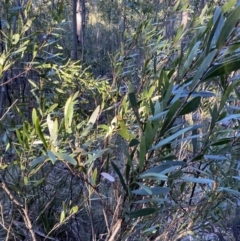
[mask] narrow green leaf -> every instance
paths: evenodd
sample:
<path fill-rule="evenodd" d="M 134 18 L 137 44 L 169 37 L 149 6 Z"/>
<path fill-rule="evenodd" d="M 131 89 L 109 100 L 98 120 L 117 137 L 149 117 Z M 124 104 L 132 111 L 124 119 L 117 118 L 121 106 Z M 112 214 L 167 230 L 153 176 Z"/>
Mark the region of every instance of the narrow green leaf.
<path fill-rule="evenodd" d="M 29 182 L 28 177 L 26 176 L 24 176 L 24 185 L 27 186 Z"/>
<path fill-rule="evenodd" d="M 229 36 L 235 27 L 238 21 L 239 21 L 240 11 L 240 6 L 239 6 L 235 8 L 234 9 L 227 18 L 220 34 L 216 44 L 216 46 L 219 50 L 222 47 L 227 40 Z"/>
<path fill-rule="evenodd" d="M 48 157 L 48 155 L 43 155 L 45 156 L 41 156 L 37 158 L 30 162 L 30 166 L 34 167 L 39 164 L 43 163 Z"/>
<path fill-rule="evenodd" d="M 229 188 L 219 187 L 217 190 L 221 192 L 224 191 L 228 192 L 232 194 L 235 194 L 239 196 L 240 194 L 240 192 L 237 190 L 236 190 Z"/>
<path fill-rule="evenodd" d="M 211 32 L 209 36 L 208 42 L 206 50 L 206 53 L 210 53 L 209 52 L 214 45 L 216 44 L 216 40 L 218 39 L 220 32 L 222 29 L 224 22 L 224 18 L 222 14 L 221 8 L 218 6 L 217 6 L 214 13 L 214 24 Z"/>
<path fill-rule="evenodd" d="M 50 140 L 54 143 L 52 144 L 56 144 L 56 143 L 58 136 L 58 121 L 56 117 L 54 120 L 51 120 L 50 114 L 48 114 L 47 119 L 47 123 L 50 135 Z"/>
<path fill-rule="evenodd" d="M 167 201 L 165 200 L 167 199 L 161 198 L 144 198 L 144 199 L 133 202 L 135 203 L 140 204 L 151 203 L 155 203 L 162 204 Z"/>
<path fill-rule="evenodd" d="M 175 44 L 179 42 L 179 41 L 183 35 L 184 30 L 184 26 L 182 24 L 178 29 L 176 35 L 174 39 L 174 42 Z"/>
<path fill-rule="evenodd" d="M 187 102 L 185 106 L 184 105 L 182 109 L 179 114 L 179 115 L 183 115 L 188 114 L 195 111 L 197 109 L 198 109 L 199 106 L 201 101 L 201 97 L 197 96 L 199 97 L 196 97 Z"/>
<path fill-rule="evenodd" d="M 141 138 L 140 146 L 139 159 L 139 170 L 140 172 L 143 168 L 145 164 L 146 154 L 147 151 L 146 146 L 145 138 L 145 134 L 143 134 Z"/>
<path fill-rule="evenodd" d="M 126 126 L 124 121 L 122 120 L 118 120 L 118 123 L 120 127 L 121 128 L 117 130 L 117 133 L 123 137 L 126 141 L 129 141 L 130 137 L 130 134 Z"/>
<path fill-rule="evenodd" d="M 59 158 L 66 161 L 67 162 L 75 166 L 77 165 L 77 162 L 74 158 L 69 155 L 65 153 L 61 153 L 52 151 L 53 154 Z"/>
<path fill-rule="evenodd" d="M 23 144 L 23 142 L 21 134 L 17 128 L 16 131 L 17 138 L 20 144 Z"/>
<path fill-rule="evenodd" d="M 222 9 L 223 13 L 224 13 L 228 11 L 233 7 L 234 7 L 237 1 L 238 0 L 228 0 L 222 7 Z"/>
<path fill-rule="evenodd" d="M 152 126 L 151 122 L 149 121 L 147 121 L 145 131 L 145 137 L 146 151 L 148 151 L 152 145 L 156 134 L 153 129 Z"/>
<path fill-rule="evenodd" d="M 47 144 L 42 131 L 41 128 L 39 121 L 39 117 L 38 119 L 36 109 L 33 109 L 32 114 L 32 120 L 35 127 L 36 132 L 38 136 L 42 142 L 45 148 L 47 148 Z"/>
<path fill-rule="evenodd" d="M 152 191 L 151 188 L 150 188 L 147 186 L 141 183 L 137 182 L 136 182 L 138 185 L 150 195 L 152 195 Z"/>
<path fill-rule="evenodd" d="M 214 64 L 209 70 L 203 77 L 203 80 L 206 80 L 215 77 L 220 76 L 222 75 L 231 73 L 232 71 L 236 71 L 240 69 L 240 59 L 237 57 L 235 57 L 230 60 L 231 61 L 226 61 L 219 63 Z"/>
<path fill-rule="evenodd" d="M 152 193 L 152 195 L 158 195 L 165 194 L 169 192 L 169 188 L 163 187 L 152 187 L 154 188 L 150 188 Z M 132 193 L 137 195 L 141 195 L 145 196 L 150 194 L 145 190 L 143 189 L 136 189 L 138 190 L 133 190 Z"/>
<path fill-rule="evenodd" d="M 60 220 L 60 224 L 63 223 L 64 219 L 65 221 L 66 215 L 66 214 L 64 210 L 61 211 Z"/>
<path fill-rule="evenodd" d="M 145 208 L 140 210 L 129 212 L 128 215 L 130 218 L 136 218 L 144 216 L 147 216 L 152 214 L 156 212 L 158 210 L 155 208 Z"/>
<path fill-rule="evenodd" d="M 137 120 L 139 126 L 141 130 L 143 129 L 142 126 L 139 115 L 138 110 L 138 106 L 136 96 L 134 92 L 134 85 L 133 87 L 132 83 L 129 84 L 129 89 L 128 94 L 129 100 L 135 116 Z"/>
<path fill-rule="evenodd" d="M 217 122 L 217 123 L 226 122 L 227 122 L 234 119 L 240 119 L 240 114 L 232 114 L 228 116 Z"/>
<path fill-rule="evenodd" d="M 133 109 L 139 108 L 138 107 L 137 100 L 134 92 L 134 88 L 131 82 L 129 85 L 129 90 L 128 94 L 130 103 Z"/>
<path fill-rule="evenodd" d="M 215 57 L 218 50 L 216 49 L 215 49 L 206 56 L 201 64 L 198 69 L 195 75 L 194 76 L 194 77 L 190 86 L 190 90 L 193 91 L 195 88 L 198 81 L 203 77 L 205 73 L 210 67 L 210 66 L 212 63 Z"/>
<path fill-rule="evenodd" d="M 186 132 L 192 129 L 194 127 L 192 126 L 188 127 L 187 127 L 181 130 L 180 130 L 174 134 L 162 140 L 156 145 L 149 150 L 154 150 L 158 149 L 166 144 L 170 143 L 172 141 Z"/>
<path fill-rule="evenodd" d="M 72 132 L 71 128 L 73 115 L 74 107 L 73 98 L 71 97 L 73 96 L 69 97 L 65 105 L 64 112 L 65 128 L 67 132 L 67 133 L 71 133 Z"/>
<path fill-rule="evenodd" d="M 211 146 L 216 146 L 220 145 L 229 144 L 231 142 L 232 142 L 233 139 L 231 138 L 224 138 L 222 139 L 221 139 L 211 144 Z"/>
<path fill-rule="evenodd" d="M 111 164 L 113 168 L 119 177 L 121 183 L 126 193 L 128 193 L 128 189 L 121 173 L 119 169 L 114 162 L 111 162 Z"/>
<path fill-rule="evenodd" d="M 88 125 L 92 125 L 95 124 L 96 121 L 99 115 L 100 111 L 100 105 L 98 106 L 97 107 L 92 114 L 88 122 Z"/>
<path fill-rule="evenodd" d="M 78 208 L 79 209 L 77 205 L 73 207 L 72 207 L 70 211 L 70 215 L 72 215 L 78 212 Z"/>
<path fill-rule="evenodd" d="M 187 58 L 184 63 L 182 70 L 182 75 L 185 75 L 186 71 L 190 69 L 189 68 L 191 65 L 195 56 L 196 56 L 198 50 L 201 43 L 201 41 L 198 41 L 198 43 L 197 41 L 191 50 Z"/>
<path fill-rule="evenodd" d="M 36 132 L 38 136 L 43 143 L 44 147 L 47 148 L 47 144 L 42 131 L 41 128 L 39 121 L 39 120 L 38 116 L 36 119 L 35 126 Z"/>
<path fill-rule="evenodd" d="M 159 173 L 155 173 L 147 172 L 149 173 L 141 174 L 139 177 L 139 179 L 145 179 L 160 180 L 167 181 L 168 177 L 166 175 Z"/>
<path fill-rule="evenodd" d="M 37 115 L 36 109 L 34 108 L 32 112 L 32 123 L 35 124 L 36 123 Z"/>
<path fill-rule="evenodd" d="M 198 142 L 197 138 L 193 137 L 195 136 L 198 136 L 198 132 L 195 128 L 195 130 L 192 130 L 192 140 L 193 152 L 194 156 L 197 152 Z"/>
<path fill-rule="evenodd" d="M 39 88 L 35 82 L 29 79 L 28 80 L 28 81 L 34 88 L 39 89 Z"/>
<path fill-rule="evenodd" d="M 167 161 L 163 163 L 158 166 L 151 168 L 150 169 L 146 171 L 141 174 L 142 175 L 149 173 L 159 173 L 164 171 L 168 169 L 169 168 L 176 166 L 182 166 L 186 165 L 186 163 L 181 161 Z"/>
<path fill-rule="evenodd" d="M 51 160 L 54 165 L 57 160 L 55 156 L 51 150 L 47 150 L 48 156 L 50 160 Z"/>
<path fill-rule="evenodd" d="M 166 114 L 169 112 L 167 111 L 163 111 L 165 112 L 161 112 L 157 114 L 152 117 L 149 118 L 150 121 L 153 121 L 158 120 L 163 117 L 167 115 Z"/>
<path fill-rule="evenodd" d="M 213 184 L 214 182 L 213 180 L 201 178 L 196 178 L 186 177 L 182 177 L 181 180 L 183 180 L 185 182 L 190 182 L 204 184 L 209 183 Z"/>
<path fill-rule="evenodd" d="M 96 183 L 97 175 L 98 171 L 97 168 L 95 168 L 93 173 L 92 176 L 92 183 L 95 187 Z"/>
<path fill-rule="evenodd" d="M 181 194 L 182 192 L 183 194 L 186 184 L 186 182 L 183 182 L 180 187 Z"/>
<path fill-rule="evenodd" d="M 173 119 L 173 118 L 177 118 L 176 113 L 178 113 L 179 108 L 181 104 L 181 99 L 180 101 L 179 99 L 175 101 L 170 107 L 163 124 L 162 126 L 160 135 L 163 135 L 166 131 L 166 129 L 169 125 Z"/>
<path fill-rule="evenodd" d="M 225 91 L 224 95 L 222 96 L 219 108 L 219 111 L 221 111 L 224 107 L 225 106 L 228 99 L 233 90 L 233 84 L 232 85 L 231 83 Z"/>
<path fill-rule="evenodd" d="M 16 33 L 18 34 L 14 34 L 12 37 L 12 44 L 15 45 L 19 42 L 20 38 L 20 34 Z"/>
<path fill-rule="evenodd" d="M 222 155 L 204 155 L 204 158 L 207 159 L 215 160 L 220 161 L 228 160 L 228 158 Z"/>

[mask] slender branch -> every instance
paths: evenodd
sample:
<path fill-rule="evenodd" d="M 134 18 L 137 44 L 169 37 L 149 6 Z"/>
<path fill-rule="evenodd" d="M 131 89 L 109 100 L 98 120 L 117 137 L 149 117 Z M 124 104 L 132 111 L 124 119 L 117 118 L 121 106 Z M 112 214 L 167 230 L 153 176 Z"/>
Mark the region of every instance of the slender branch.
<path fill-rule="evenodd" d="M 7 111 L 4 113 L 0 119 L 0 121 L 2 121 L 6 115 L 11 109 L 13 106 L 14 104 L 15 106 L 15 104 L 18 100 L 17 98 L 12 104 L 10 107 L 8 107 Z"/>

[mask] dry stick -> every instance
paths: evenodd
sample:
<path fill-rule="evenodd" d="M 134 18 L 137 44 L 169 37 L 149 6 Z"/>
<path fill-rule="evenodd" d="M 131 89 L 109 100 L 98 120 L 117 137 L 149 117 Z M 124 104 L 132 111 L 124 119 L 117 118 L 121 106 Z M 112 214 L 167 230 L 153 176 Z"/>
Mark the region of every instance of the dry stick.
<path fill-rule="evenodd" d="M 115 237 L 121 226 L 122 220 L 123 219 L 119 219 L 112 229 L 114 230 L 111 236 L 108 240 L 108 241 L 112 241 L 116 240 Z"/>
<path fill-rule="evenodd" d="M 26 200 L 24 205 L 22 204 L 18 201 L 16 199 L 9 190 L 6 185 L 4 181 L 2 179 L 1 181 L 1 185 L 0 185 L 2 188 L 6 193 L 9 197 L 11 201 L 13 201 L 16 205 L 20 207 L 19 211 L 23 217 L 25 224 L 31 235 L 33 241 L 37 241 L 36 240 L 35 234 L 33 230 L 31 221 L 28 214 L 28 210 Z"/>
<path fill-rule="evenodd" d="M 111 237 L 112 239 L 113 233 L 115 237 L 116 234 L 114 234 L 115 232 L 115 230 L 114 230 L 116 226 L 119 221 L 119 219 L 115 224 L 114 226 L 113 224 L 117 216 L 119 211 L 119 207 L 121 204 L 121 196 L 120 196 L 117 202 L 117 203 L 112 219 L 111 225 L 111 229 L 110 231 L 108 227 L 108 234 L 106 240 L 110 240 Z"/>
<path fill-rule="evenodd" d="M 106 211 L 104 208 L 102 210 L 104 217 L 107 229 L 108 235 L 110 232 L 110 230 L 108 221 Z"/>
<path fill-rule="evenodd" d="M 10 224 L 9 227 L 6 227 L 6 225 L 4 219 L 3 208 L 1 202 L 0 205 L 1 215 L 2 223 L 0 220 L 0 226 L 2 226 L 2 228 L 6 230 L 7 234 L 5 239 L 6 241 L 9 240 L 11 225 L 12 227 L 12 219 Z"/>
<path fill-rule="evenodd" d="M 23 208 L 22 209 L 24 216 L 24 218 L 25 224 L 30 233 L 32 237 L 32 239 L 33 241 L 37 241 L 34 230 L 33 229 L 32 223 L 29 217 L 27 203 L 26 199 L 25 201 L 25 207 Z"/>
<path fill-rule="evenodd" d="M 18 100 L 17 98 L 10 107 L 8 107 L 7 111 L 4 113 L 0 119 L 0 121 L 2 121 L 6 115 L 11 109 L 13 106 Z"/>
<path fill-rule="evenodd" d="M 11 193 L 7 187 L 4 181 L 2 180 L 0 180 L 0 186 L 6 193 L 9 197 L 11 201 L 13 201 L 15 204 L 21 208 L 25 208 L 23 207 L 25 206 L 18 201 L 16 199 Z"/>

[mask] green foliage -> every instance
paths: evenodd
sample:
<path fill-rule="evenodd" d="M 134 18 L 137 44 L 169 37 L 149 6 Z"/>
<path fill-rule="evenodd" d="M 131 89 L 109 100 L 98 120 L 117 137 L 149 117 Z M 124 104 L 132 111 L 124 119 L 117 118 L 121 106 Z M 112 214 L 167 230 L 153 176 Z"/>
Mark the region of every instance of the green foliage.
<path fill-rule="evenodd" d="M 210 232 L 205 223 L 210 222 L 216 229 L 225 227 L 220 221 L 232 217 L 234 213 L 228 213 L 229 208 L 238 203 L 239 193 L 239 113 L 239 26 L 240 7 L 233 1 L 228 1 L 222 6 L 211 7 L 211 2 L 197 15 L 199 5 L 179 0 L 171 7 L 166 0 L 158 4 L 131 1 L 115 2 L 89 2 L 89 8 L 96 4 L 100 7 L 101 23 L 93 19 L 86 36 L 90 39 L 86 46 L 86 64 L 69 60 L 69 28 L 67 19 L 68 3 L 61 1 L 56 7 L 53 1 L 46 1 L 46 5 L 36 2 L 16 7 L 9 1 L 4 1 L 4 19 L 0 36 L 4 47 L 1 51 L 0 62 L 1 86 L 8 86 L 8 78 L 13 86 L 19 75 L 24 77 L 24 84 L 15 91 L 8 102 L 5 95 L 1 108 L 0 191 L 1 200 L 0 237 L 6 237 L 10 240 L 22 240 L 23 235 L 32 240 L 42 239 L 77 240 L 90 240 L 107 232 L 107 240 L 125 240 L 125 237 L 163 240 L 179 240 L 190 233 L 197 240 L 200 232 Z M 177 19 L 183 12 L 196 14 L 185 27 Z M 111 62 L 111 80 L 93 78 L 95 73 L 109 71 Z M 174 26 L 163 26 L 170 15 L 176 25 L 169 37 L 167 32 Z M 97 31 L 104 32 L 97 45 L 92 40 Z M 107 61 L 99 63 L 107 57 L 107 50 L 111 52 Z M 100 49 L 105 53 L 100 56 L 99 52 L 92 53 Z M 9 118 L 10 109 L 15 118 Z M 87 62 L 94 65 L 85 68 Z M 11 208 L 12 215 L 5 212 Z M 51 10 L 46 15 L 46 6 Z"/>
<path fill-rule="evenodd" d="M 136 134 L 132 139 L 125 138 L 132 150 L 125 156 L 128 160 L 125 171 L 127 173 L 126 180 L 133 195 L 130 195 L 122 176 L 116 168 L 126 194 L 125 205 L 127 218 L 139 218 L 139 224 L 149 222 L 141 216 L 155 214 L 155 220 L 158 220 L 157 216 L 165 216 L 169 214 L 165 211 L 168 207 L 179 215 L 183 215 L 182 225 L 189 218 L 178 208 L 188 200 L 189 205 L 195 205 L 194 200 L 198 187 L 212 197 L 218 195 L 218 204 L 226 202 L 222 196 L 226 186 L 235 183 L 228 191 L 235 189 L 234 193 L 239 195 L 233 176 L 234 170 L 227 165 L 234 165 L 236 156 L 231 152 L 237 147 L 230 144 L 236 141 L 233 132 L 238 133 L 238 125 L 224 131 L 219 124 L 231 121 L 237 120 L 240 115 L 222 111 L 231 100 L 235 86 L 229 74 L 239 70 L 239 57 L 238 48 L 234 49 L 231 47 L 238 44 L 238 20 L 240 12 L 239 6 L 230 11 L 232 4 L 226 4 L 223 9 L 216 7 L 214 14 L 206 25 L 202 26 L 193 22 L 193 27 L 184 32 L 180 28 L 173 41 L 166 44 L 164 39 L 160 40 L 156 38 L 158 32 L 153 30 L 152 21 L 143 22 L 136 31 L 136 37 L 129 40 L 133 46 L 137 38 L 145 38 L 151 48 L 146 47 L 142 41 L 146 56 L 153 56 L 145 59 L 144 68 L 139 70 L 140 80 L 144 89 L 136 94 L 134 88 L 129 83 L 128 101 L 123 101 L 120 112 L 124 122 L 128 120 L 127 131 Z M 178 226 L 175 235 L 163 237 L 168 232 L 172 222 L 162 221 L 162 225 L 167 225 L 160 233 L 161 240 L 176 240 L 186 231 L 184 227 Z M 206 117 L 200 119 L 201 125 L 194 120 L 194 113 L 198 112 L 207 97 L 217 102 L 213 107 L 210 99 L 205 113 Z M 192 41 L 184 49 L 180 49 L 182 39 L 192 35 L 193 31 L 195 36 Z M 192 225 L 188 231 L 192 231 L 196 225 L 203 225 L 204 220 L 192 216 Z M 194 122 L 177 124 L 178 118 L 188 117 L 190 114 Z M 208 90 L 208 86 L 219 84 L 221 88 L 221 93 L 217 89 L 212 92 Z M 181 200 L 173 192 L 179 193 L 175 186 L 181 186 Z M 209 117 L 211 120 L 208 127 L 202 125 Z M 220 162 L 225 162 L 224 170 L 217 165 Z M 209 216 L 211 211 L 204 208 L 204 215 Z M 126 65 L 128 56 L 124 56 L 122 66 Z M 193 206 L 196 213 L 200 212 L 201 207 Z M 186 143 L 190 146 L 190 157 L 187 153 Z M 229 193 L 228 199 L 237 198 Z M 145 206 L 132 205 L 132 203 L 141 203 Z M 159 202 L 159 198 L 165 198 L 165 202 Z M 167 202 L 176 202 L 171 207 Z M 224 86 L 221 80 L 221 76 L 224 76 Z M 162 54 L 166 56 L 166 60 L 160 57 Z M 119 125 L 120 130 L 116 129 L 119 134 L 122 129 Z M 223 14 L 229 10 L 227 17 Z M 229 174 L 226 180 L 225 171 Z M 158 65 L 155 59 L 160 59 Z M 141 197 L 146 195 L 151 201 L 146 198 Z M 207 204 L 203 201 L 202 207 Z M 213 200 L 210 205 L 215 205 Z M 174 49 L 174 53 L 168 50 Z M 162 165 L 167 165 L 164 169 Z"/>

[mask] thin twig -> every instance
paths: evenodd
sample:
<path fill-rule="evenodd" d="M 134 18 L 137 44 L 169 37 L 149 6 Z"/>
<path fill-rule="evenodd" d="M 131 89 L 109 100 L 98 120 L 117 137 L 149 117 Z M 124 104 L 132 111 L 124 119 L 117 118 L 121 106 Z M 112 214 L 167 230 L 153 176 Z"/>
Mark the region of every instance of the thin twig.
<path fill-rule="evenodd" d="M 10 107 L 8 107 L 7 111 L 4 113 L 0 119 L 1 122 L 6 115 L 11 109 L 13 106 L 18 100 L 17 98 Z"/>

